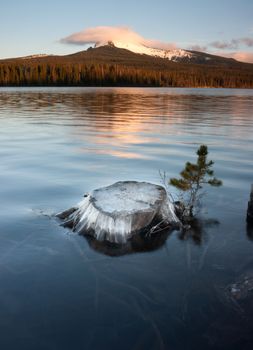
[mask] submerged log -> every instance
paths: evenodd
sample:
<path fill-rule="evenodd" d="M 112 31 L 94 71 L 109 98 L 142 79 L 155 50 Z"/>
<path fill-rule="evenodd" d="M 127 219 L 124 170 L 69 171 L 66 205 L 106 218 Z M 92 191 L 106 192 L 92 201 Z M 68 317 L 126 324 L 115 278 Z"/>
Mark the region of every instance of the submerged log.
<path fill-rule="evenodd" d="M 253 224 L 253 185 L 252 183 L 251 188 L 250 199 L 248 203 L 247 216 L 247 220 L 248 224 Z"/>
<path fill-rule="evenodd" d="M 148 227 L 154 226 L 157 222 L 162 221 L 164 225 L 179 226 L 180 222 L 175 213 L 174 205 L 170 202 L 165 189 L 161 186 L 144 182 L 127 181 L 123 182 L 118 182 L 112 185 L 95 190 L 87 196 L 75 207 L 61 213 L 56 216 L 64 220 L 63 225 L 72 228 L 72 230 L 81 234 L 88 234 L 94 236 L 98 241 L 106 240 L 115 243 L 124 243 L 135 234 Z"/>

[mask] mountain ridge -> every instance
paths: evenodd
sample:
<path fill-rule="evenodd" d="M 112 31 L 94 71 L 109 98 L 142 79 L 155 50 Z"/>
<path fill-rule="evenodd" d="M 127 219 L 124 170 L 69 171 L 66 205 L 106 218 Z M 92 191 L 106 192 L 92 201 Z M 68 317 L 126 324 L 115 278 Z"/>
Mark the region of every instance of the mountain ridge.
<path fill-rule="evenodd" d="M 171 86 L 194 87 L 253 87 L 253 64 L 240 62 L 233 59 L 217 56 L 196 51 L 191 51 L 191 59 L 182 55 L 180 62 L 160 57 L 144 54 L 136 53 L 124 48 L 119 48 L 111 44 L 88 49 L 67 55 L 35 55 L 24 57 L 0 60 L 0 86 L 13 85 L 17 86 L 30 85 L 59 85 L 63 86 L 67 85 L 102 86 Z"/>
<path fill-rule="evenodd" d="M 64 55 L 46 54 L 36 54 L 25 56 L 10 58 L 0 59 L 0 63 L 17 61 L 18 60 L 27 60 L 42 59 L 43 61 L 49 59 L 68 60 L 68 58 L 73 57 L 80 55 L 90 57 L 89 52 L 98 52 L 101 50 L 113 50 L 114 53 L 119 51 L 126 50 L 124 53 L 129 52 L 133 53 L 134 55 L 147 56 L 158 59 L 162 59 L 178 63 L 188 63 L 213 65 L 218 64 L 232 64 L 253 65 L 253 63 L 243 62 L 234 59 L 212 54 L 194 50 L 174 49 L 157 49 L 146 47 L 148 51 L 138 52 L 132 51 L 136 47 L 145 47 L 144 45 L 137 45 L 125 44 L 125 47 L 121 47 L 114 44 L 114 43 L 110 41 L 104 45 L 100 45 L 83 50 L 73 53 Z"/>

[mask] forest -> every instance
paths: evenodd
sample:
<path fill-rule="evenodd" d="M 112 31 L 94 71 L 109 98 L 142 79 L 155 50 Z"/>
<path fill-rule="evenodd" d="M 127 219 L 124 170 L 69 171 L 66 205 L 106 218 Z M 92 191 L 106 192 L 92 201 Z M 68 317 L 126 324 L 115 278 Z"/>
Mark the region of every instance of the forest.
<path fill-rule="evenodd" d="M 0 86 L 130 86 L 153 87 L 206 87 L 239 88 L 253 88 L 253 65 L 230 61 L 225 58 L 223 62 L 219 57 L 215 64 L 178 63 L 159 58 L 151 58 L 148 56 L 137 55 L 126 50 L 121 50 L 110 48 L 103 48 L 84 51 L 79 53 L 65 56 L 50 56 L 36 59 L 18 59 L 0 60 Z"/>

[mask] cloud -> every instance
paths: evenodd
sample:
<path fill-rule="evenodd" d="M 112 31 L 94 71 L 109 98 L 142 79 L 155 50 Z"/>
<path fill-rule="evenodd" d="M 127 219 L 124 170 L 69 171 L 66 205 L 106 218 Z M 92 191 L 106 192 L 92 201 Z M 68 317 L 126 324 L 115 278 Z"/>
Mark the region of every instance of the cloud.
<path fill-rule="evenodd" d="M 243 38 L 232 39 L 229 41 L 215 41 L 210 43 L 209 45 L 212 47 L 219 49 L 237 49 L 238 47 L 243 45 L 249 47 L 253 47 L 253 38 L 245 37 L 241 37 Z"/>
<path fill-rule="evenodd" d="M 247 52 L 242 52 L 238 51 L 240 52 L 235 52 L 232 57 L 239 61 L 243 62 L 252 63 L 253 63 L 253 53 Z"/>
<path fill-rule="evenodd" d="M 229 58 L 233 58 L 239 61 L 249 63 L 253 63 L 253 53 L 249 52 L 242 51 L 232 52 L 222 52 L 218 51 L 220 52 L 215 52 L 212 54 L 216 54 L 225 57 Z"/>
<path fill-rule="evenodd" d="M 172 43 L 165 43 L 158 40 L 147 39 L 127 27 L 98 26 L 96 27 L 92 27 L 76 33 L 70 35 L 60 40 L 61 43 L 82 45 L 89 44 L 94 44 L 98 46 L 107 44 L 109 41 L 116 42 L 116 41 L 120 42 L 136 44 L 140 44 L 154 48 L 163 49 L 172 49 L 176 48 L 176 45 Z"/>
<path fill-rule="evenodd" d="M 232 41 L 227 42 L 229 41 L 215 41 L 210 43 L 209 45 L 212 47 L 213 47 L 217 49 L 235 49 L 239 46 L 238 45 L 235 41 L 236 40 L 230 40 Z"/>
<path fill-rule="evenodd" d="M 249 47 L 253 47 L 253 38 L 249 38 L 245 37 L 247 38 L 241 38 L 241 42 L 245 45 Z"/>
<path fill-rule="evenodd" d="M 191 50 L 195 51 L 199 51 L 203 52 L 207 50 L 207 46 L 203 46 L 196 44 L 195 45 L 189 46 L 188 49 Z"/>

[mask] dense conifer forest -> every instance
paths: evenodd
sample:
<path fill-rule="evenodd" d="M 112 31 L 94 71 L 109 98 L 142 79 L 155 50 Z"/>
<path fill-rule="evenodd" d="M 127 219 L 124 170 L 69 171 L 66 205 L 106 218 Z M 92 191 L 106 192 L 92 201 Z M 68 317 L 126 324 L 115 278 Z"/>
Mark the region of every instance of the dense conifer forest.
<path fill-rule="evenodd" d="M 90 49 L 75 54 L 64 56 L 53 56 L 0 60 L 0 86 L 141 86 L 164 87 L 213 87 L 236 88 L 253 88 L 253 64 L 240 63 L 234 60 L 213 56 L 212 63 L 204 64 L 202 61 L 194 63 L 184 62 L 177 63 L 160 58 L 136 54 L 126 50 L 110 47 L 103 47 L 95 49 Z"/>

